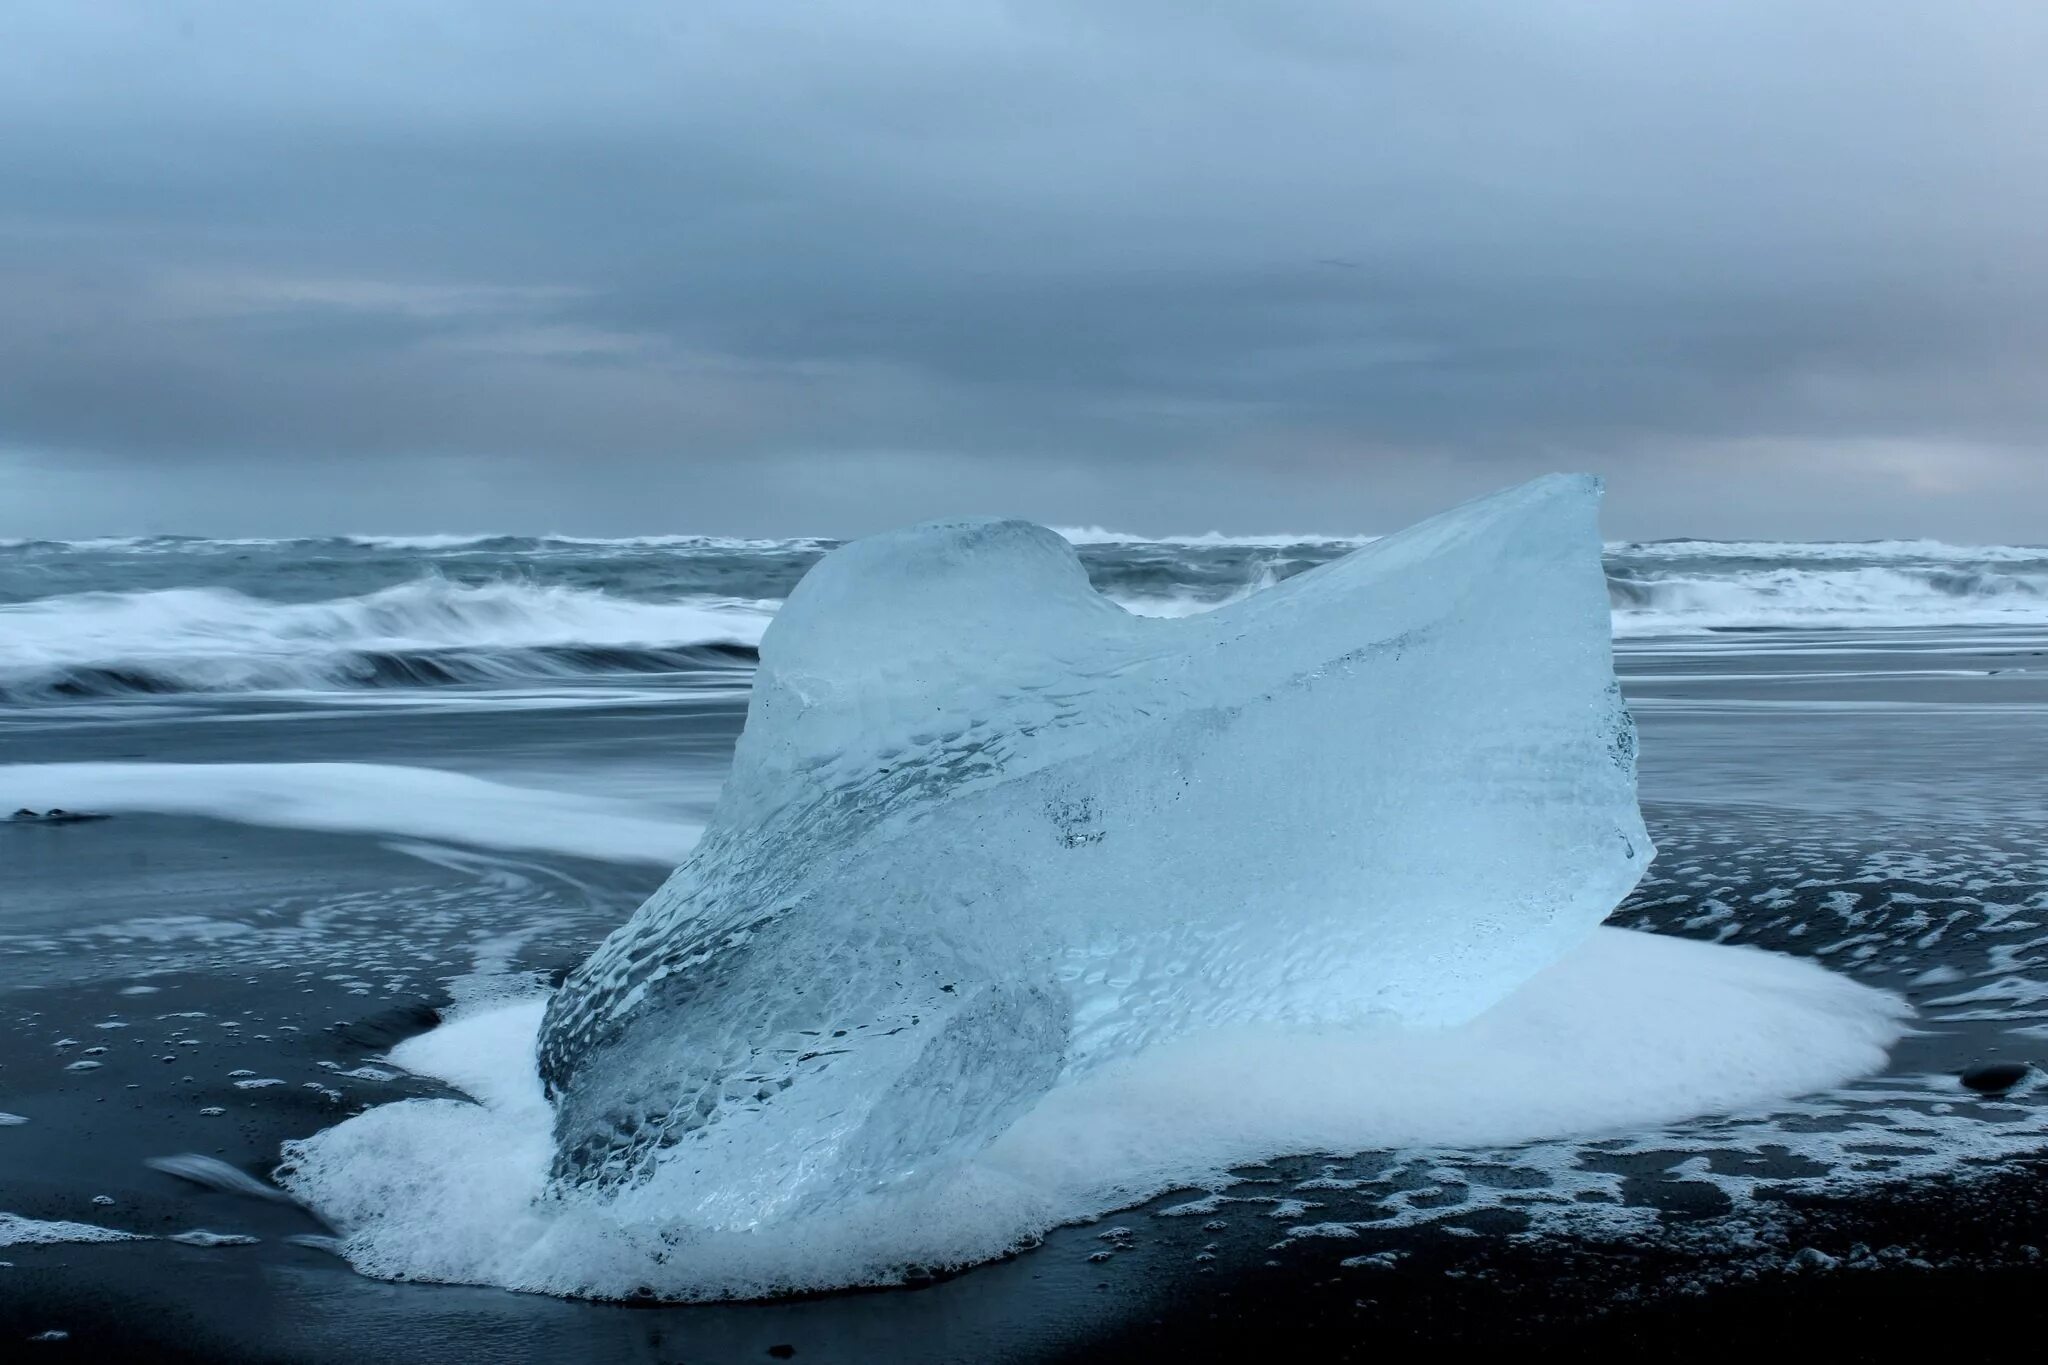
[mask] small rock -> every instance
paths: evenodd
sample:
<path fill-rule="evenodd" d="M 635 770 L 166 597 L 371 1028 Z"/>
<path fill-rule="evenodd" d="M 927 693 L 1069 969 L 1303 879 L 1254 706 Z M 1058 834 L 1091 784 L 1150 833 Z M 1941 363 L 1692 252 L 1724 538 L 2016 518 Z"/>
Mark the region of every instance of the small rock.
<path fill-rule="evenodd" d="M 1981 1064 L 1965 1070 L 1959 1078 L 1965 1087 L 1982 1094 L 1996 1094 L 2010 1089 L 2026 1078 L 2033 1068 L 2026 1062 L 1995 1062 Z"/>
<path fill-rule="evenodd" d="M 46 812 L 38 812 L 28 808 L 22 808 L 15 811 L 9 819 L 17 823 L 54 824 L 72 824 L 108 819 L 107 815 L 95 812 L 74 812 L 59 808 L 53 808 Z"/>
<path fill-rule="evenodd" d="M 1808 1246 L 1795 1253 L 1789 1263 L 1789 1268 L 1796 1270 L 1811 1271 L 1821 1271 L 1835 1269 L 1839 1264 L 1838 1259 L 1813 1247 Z"/>

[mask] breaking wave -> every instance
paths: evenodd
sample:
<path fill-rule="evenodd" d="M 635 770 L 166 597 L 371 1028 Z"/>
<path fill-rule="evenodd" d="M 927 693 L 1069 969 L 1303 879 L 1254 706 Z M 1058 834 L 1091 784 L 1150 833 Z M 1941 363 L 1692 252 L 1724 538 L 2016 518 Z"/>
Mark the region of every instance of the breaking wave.
<path fill-rule="evenodd" d="M 243 537 L 221 538 L 179 535 L 126 536 L 67 539 L 0 538 L 0 550 L 112 554 L 202 554 L 227 550 L 259 550 L 316 554 L 350 549 L 376 551 L 532 553 L 561 548 L 592 549 L 672 549 L 712 551 L 825 550 L 839 542 L 829 539 L 807 537 L 774 539 L 682 534 L 606 537 L 589 537 L 555 533 L 536 535 L 500 533 L 427 533 L 423 534 L 351 534 L 310 537 Z"/>
<path fill-rule="evenodd" d="M 2048 546 L 1960 545 L 1927 539 L 1806 542 L 1747 542 L 1680 539 L 1609 544 L 1608 555 L 1648 559 L 1694 558 L 1723 560 L 1750 559 L 1784 563 L 1850 561 L 1919 560 L 1958 563 L 2017 562 L 2048 563 Z"/>
<path fill-rule="evenodd" d="M 1664 569 L 1609 566 L 1609 589 L 1618 635 L 1679 634 L 1718 629 L 1782 627 L 1885 627 L 2048 624 L 2048 560 L 2027 569 L 2013 565 L 1994 569 L 1964 562 L 1808 567 L 1783 564 L 1745 568 L 1703 565 Z"/>
<path fill-rule="evenodd" d="M 752 540 L 686 535 L 612 538 L 436 535 L 228 541 L 181 537 L 59 542 L 0 542 L 0 705 L 139 695 L 510 685 L 626 675 L 714 674 L 744 669 L 782 597 L 833 542 L 818 539 Z M 1781 543 L 1688 541 L 1609 544 L 1605 557 L 1616 636 L 1640 637 L 1770 628 L 2048 627 L 2048 547 L 1950 545 L 1928 541 Z M 1361 538 L 1213 535 L 1150 539 L 1090 527 L 1067 530 L 1099 590 L 1139 615 L 1186 616 L 1232 602 L 1345 553 Z"/>
<path fill-rule="evenodd" d="M 748 666 L 774 604 L 737 599 L 644 602 L 587 589 L 508 582 L 468 585 L 428 577 L 365 595 L 318 602 L 279 603 L 226 588 L 172 588 L 141 592 L 87 592 L 0 605 L 0 699 L 23 701 L 131 694 L 353 688 L 501 682 L 611 673 L 645 673 Z"/>
<path fill-rule="evenodd" d="M 1314 546 L 1335 546 L 1347 550 L 1375 541 L 1379 536 L 1359 534 L 1348 535 L 1307 533 L 1291 534 L 1232 535 L 1214 531 L 1196 534 L 1151 537 L 1092 525 L 1051 527 L 1054 532 L 1078 547 L 1116 545 L 1209 548 L 1290 548 Z"/>

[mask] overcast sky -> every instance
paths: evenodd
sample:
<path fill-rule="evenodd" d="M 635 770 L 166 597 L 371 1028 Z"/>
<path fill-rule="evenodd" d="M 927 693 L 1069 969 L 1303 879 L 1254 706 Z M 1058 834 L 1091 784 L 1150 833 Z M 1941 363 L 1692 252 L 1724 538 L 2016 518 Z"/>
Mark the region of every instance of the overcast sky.
<path fill-rule="evenodd" d="M 1707 5 L 1568 0 L 856 0 L 352 0 L 340 3 L 10 0 L 0 9 L 0 535 L 471 530 L 848 534 L 951 512 L 997 512 L 1139 530 L 1388 530 L 1444 504 L 1556 467 L 1607 474 L 1609 535 L 2048 541 L 2048 13 L 2039 1 L 1723 0 Z"/>

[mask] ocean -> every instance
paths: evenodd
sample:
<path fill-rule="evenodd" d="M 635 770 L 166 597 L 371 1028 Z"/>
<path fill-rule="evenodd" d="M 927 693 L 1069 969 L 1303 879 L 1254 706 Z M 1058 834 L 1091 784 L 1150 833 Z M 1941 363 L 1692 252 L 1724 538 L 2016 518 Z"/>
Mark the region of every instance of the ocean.
<path fill-rule="evenodd" d="M 744 658 L 781 599 L 833 542 L 818 540 L 751 541 L 685 536 L 606 540 L 493 536 L 351 537 L 305 540 L 214 540 L 174 537 L 67 542 L 0 542 L 0 700 L 17 703 L 130 696 L 533 685 L 679 674 Z M 2028 627 L 2048 620 L 2048 547 L 1959 547 L 1930 542 L 1776 544 L 1675 541 L 1609 546 L 1606 564 L 1619 639 L 1746 630 Z M 1241 597 L 1353 549 L 1364 540 L 1208 537 L 1143 541 L 1092 528 L 1068 530 L 1098 589 L 1135 612 L 1182 615 Z"/>
<path fill-rule="evenodd" d="M 1605 552 L 1618 673 L 1641 734 L 1641 802 L 1660 856 L 1612 924 L 1804 958 L 1909 1000 L 1916 1017 L 1881 1072 L 1738 1113 L 1538 1141 L 1299 1153 L 1048 1235 L 1020 1255 L 897 1290 L 725 1305 L 619 1304 L 365 1277 L 327 1227 L 269 1183 L 285 1145 L 391 1100 L 453 1093 L 386 1056 L 477 999 L 560 980 L 686 853 L 728 767 L 762 631 L 828 540 L 359 535 L 315 540 L 0 542 L 0 811 L 62 809 L 107 819 L 0 823 L 0 1337 L 62 1357 L 200 1359 L 1001 1360 L 1310 1349 L 1342 1360 L 1457 1341 L 1566 1353 L 1602 1346 L 1676 1354 L 1700 1333 L 1882 1353 L 1887 1312 L 2040 1323 L 2025 1288 L 2048 1243 L 2048 1089 L 2033 1062 L 2048 1053 L 2048 549 L 1908 543 L 1613 543 Z M 1098 589 L 1135 613 L 1184 616 L 1234 601 L 1357 547 L 1359 539 L 1155 538 L 1066 531 Z M 1501 1082 L 1444 1056 L 1444 1090 Z M 1703 1066 L 1679 1041 L 1668 1067 Z M 1793 1059 L 1811 1039 L 1774 1040 Z"/>

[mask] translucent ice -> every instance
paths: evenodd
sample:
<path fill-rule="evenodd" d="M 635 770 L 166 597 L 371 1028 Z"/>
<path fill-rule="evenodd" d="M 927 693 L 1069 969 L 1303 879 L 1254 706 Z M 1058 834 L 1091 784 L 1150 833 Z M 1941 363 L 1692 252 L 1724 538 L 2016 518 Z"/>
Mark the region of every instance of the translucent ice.
<path fill-rule="evenodd" d="M 1173 621 L 1133 617 L 1095 592 L 1066 540 L 1022 521 L 947 521 L 860 541 L 829 555 L 804 579 L 770 629 L 731 778 L 696 852 L 552 999 L 540 1037 L 540 1067 L 555 1114 L 554 1194 L 604 1200 L 682 1232 L 744 1229 L 930 1174 L 983 1147 L 1054 1084 L 1173 1037 L 1225 1026 L 1453 1025 L 1475 1016 L 1586 937 L 1635 882 L 1652 854 L 1635 804 L 1633 728 L 1613 680 L 1594 478 L 1554 476 L 1472 503 L 1212 614 Z"/>

